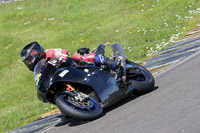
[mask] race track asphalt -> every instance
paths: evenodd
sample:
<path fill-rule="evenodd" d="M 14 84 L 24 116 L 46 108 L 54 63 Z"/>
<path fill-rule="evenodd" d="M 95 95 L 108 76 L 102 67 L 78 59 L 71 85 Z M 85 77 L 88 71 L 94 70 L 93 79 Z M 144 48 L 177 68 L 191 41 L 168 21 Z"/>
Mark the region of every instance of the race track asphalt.
<path fill-rule="evenodd" d="M 100 118 L 93 121 L 87 122 L 74 119 L 70 118 L 63 120 L 58 120 L 54 127 L 48 129 L 42 132 L 49 133 L 79 133 L 77 132 L 86 133 L 200 133 L 200 52 L 198 52 L 193 55 L 183 60 L 179 63 L 171 67 L 165 71 L 156 76 L 155 77 L 156 84 L 157 88 L 153 91 L 147 94 L 137 97 L 133 96 L 128 98 L 113 106 L 105 110 L 105 115 Z"/>

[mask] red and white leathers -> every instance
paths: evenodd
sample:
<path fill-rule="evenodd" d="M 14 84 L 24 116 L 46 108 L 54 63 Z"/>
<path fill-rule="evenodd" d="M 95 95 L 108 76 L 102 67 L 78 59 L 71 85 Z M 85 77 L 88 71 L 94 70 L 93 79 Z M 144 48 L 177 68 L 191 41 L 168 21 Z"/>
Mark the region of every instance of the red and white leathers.
<path fill-rule="evenodd" d="M 83 55 L 79 55 L 81 54 L 77 53 L 77 50 L 73 55 L 72 58 L 75 62 L 80 63 L 78 62 L 83 62 L 89 64 L 94 64 L 95 62 L 94 60 L 96 55 L 97 54 L 91 53 Z"/>
<path fill-rule="evenodd" d="M 45 51 L 46 55 L 46 58 L 50 58 L 50 62 L 54 64 L 58 61 L 65 62 L 67 61 L 68 57 L 68 50 L 66 49 L 49 49 Z M 85 55 L 83 55 L 83 56 L 79 54 L 76 52 L 75 52 L 72 57 L 73 60 L 78 63 L 78 62 L 82 62 L 80 61 L 90 64 L 94 64 L 94 59 L 96 55 L 97 54 L 92 53 Z"/>
<path fill-rule="evenodd" d="M 89 52 L 87 53 L 89 54 L 84 54 L 82 55 L 77 52 L 77 51 L 73 54 L 72 59 L 79 65 L 90 64 L 101 65 L 105 65 L 109 68 L 114 69 L 119 67 L 119 61 L 115 60 L 117 61 L 108 58 L 104 56 L 100 55 L 96 55 L 95 53 Z M 63 63 L 67 62 L 68 58 L 68 50 L 66 49 L 49 49 L 45 51 L 46 55 L 46 58 L 50 58 L 50 63 L 54 65 L 59 61 Z"/>

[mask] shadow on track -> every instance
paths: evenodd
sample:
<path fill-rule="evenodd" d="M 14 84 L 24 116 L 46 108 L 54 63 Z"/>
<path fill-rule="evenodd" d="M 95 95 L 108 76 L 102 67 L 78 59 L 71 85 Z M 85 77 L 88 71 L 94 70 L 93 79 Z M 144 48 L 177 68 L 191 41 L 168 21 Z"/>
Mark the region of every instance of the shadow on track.
<path fill-rule="evenodd" d="M 80 125 L 88 123 L 96 120 L 97 119 L 93 120 L 80 120 L 75 118 L 65 117 L 61 116 L 61 121 L 55 125 L 55 127 L 59 127 L 62 126 L 67 125 L 71 127 Z M 103 117 L 107 113 L 119 107 L 128 103 L 133 100 L 134 100 L 139 97 L 142 96 L 142 95 L 135 93 L 132 94 L 132 95 L 128 97 L 121 100 L 115 104 L 109 107 L 104 109 L 103 115 L 100 117 Z M 151 93 L 159 88 L 158 86 L 155 86 L 153 90 L 151 92 L 147 93 L 148 94 Z M 144 95 L 145 95 L 147 94 L 143 94 Z"/>

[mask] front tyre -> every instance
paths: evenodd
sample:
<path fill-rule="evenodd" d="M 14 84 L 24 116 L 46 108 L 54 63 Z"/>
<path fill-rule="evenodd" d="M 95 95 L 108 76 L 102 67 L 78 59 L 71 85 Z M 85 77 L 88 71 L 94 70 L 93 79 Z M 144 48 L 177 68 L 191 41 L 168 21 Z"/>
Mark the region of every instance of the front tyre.
<path fill-rule="evenodd" d="M 75 98 L 65 94 L 61 94 L 61 95 L 57 97 L 55 102 L 58 108 L 63 112 L 71 117 L 78 118 L 78 119 L 91 120 L 97 118 L 101 116 L 103 112 L 103 110 L 100 104 L 91 98 L 88 98 L 88 99 L 81 102 L 82 101 L 77 101 Z"/>
<path fill-rule="evenodd" d="M 127 64 L 129 64 L 133 67 L 131 69 L 127 70 L 127 76 L 129 81 L 131 81 L 131 82 L 135 88 L 136 92 L 136 93 L 143 94 L 144 94 L 153 90 L 154 89 L 155 81 L 153 76 L 152 75 L 147 69 L 140 65 L 133 62 L 128 61 Z"/>

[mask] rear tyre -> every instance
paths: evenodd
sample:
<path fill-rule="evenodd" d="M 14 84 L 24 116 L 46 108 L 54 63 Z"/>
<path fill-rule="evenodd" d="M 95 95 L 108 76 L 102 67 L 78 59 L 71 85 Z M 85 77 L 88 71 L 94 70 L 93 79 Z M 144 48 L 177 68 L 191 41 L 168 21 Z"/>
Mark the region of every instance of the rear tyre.
<path fill-rule="evenodd" d="M 97 118 L 101 116 L 103 112 L 103 110 L 100 104 L 91 98 L 89 98 L 85 101 L 84 102 L 76 101 L 76 99 L 70 96 L 65 94 L 61 94 L 61 95 L 57 97 L 55 102 L 59 109 L 66 114 L 71 117 L 81 119 L 87 120 L 91 120 Z"/>
<path fill-rule="evenodd" d="M 155 81 L 153 76 L 152 75 L 147 69 L 140 65 L 133 62 L 128 61 L 127 64 L 129 64 L 133 66 L 131 69 L 127 70 L 127 79 L 131 81 L 132 84 L 135 88 L 135 92 L 139 94 L 144 94 L 149 92 L 153 90 L 154 89 Z"/>

